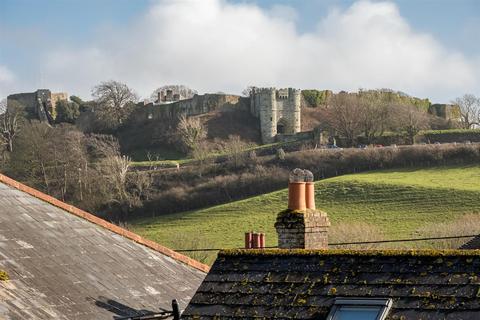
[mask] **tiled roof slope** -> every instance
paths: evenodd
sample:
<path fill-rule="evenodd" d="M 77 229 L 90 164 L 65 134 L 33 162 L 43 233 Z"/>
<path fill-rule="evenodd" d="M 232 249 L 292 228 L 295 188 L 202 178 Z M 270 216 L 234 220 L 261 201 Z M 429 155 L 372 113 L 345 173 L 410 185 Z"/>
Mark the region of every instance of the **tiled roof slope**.
<path fill-rule="evenodd" d="M 386 319 L 420 319 L 427 320 L 456 319 L 480 319 L 480 251 L 476 250 L 424 252 L 396 251 L 349 251 L 329 250 L 325 251 L 287 250 L 239 250 L 221 252 L 213 266 L 182 316 L 185 319 L 235 318 L 298 319 L 326 319 L 336 297 L 370 297 L 393 298 L 393 306 Z"/>
<path fill-rule="evenodd" d="M 467 242 L 460 247 L 460 249 L 480 249 L 480 235 L 477 235 L 477 236 Z"/>
<path fill-rule="evenodd" d="M 158 246 L 159 251 L 142 244 L 143 238 L 132 240 L 135 235 L 121 229 L 109 230 L 109 224 L 97 218 L 101 223 L 95 224 L 83 217 L 67 212 L 58 206 L 68 206 L 69 211 L 79 210 L 58 201 L 57 206 L 39 199 L 46 196 L 41 194 L 33 196 L 35 190 L 21 191 L 7 184 L 13 183 L 5 177 L 0 175 L 4 183 L 0 183 L 0 268 L 8 273 L 10 280 L 0 282 L 0 319 L 112 319 L 117 316 L 137 315 L 171 309 L 171 299 L 177 299 L 181 308 L 184 308 L 205 276 L 204 272 L 188 264 L 189 260 L 180 260 L 166 248 Z M 28 188 L 19 184 L 15 187 Z"/>

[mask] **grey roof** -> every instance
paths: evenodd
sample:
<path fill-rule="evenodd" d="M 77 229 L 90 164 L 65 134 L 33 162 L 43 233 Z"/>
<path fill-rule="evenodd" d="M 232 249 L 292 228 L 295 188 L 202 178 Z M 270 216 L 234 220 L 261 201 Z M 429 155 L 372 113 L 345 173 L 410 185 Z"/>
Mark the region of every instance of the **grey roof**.
<path fill-rule="evenodd" d="M 149 248 L 7 185 L 0 182 L 0 270 L 6 270 L 11 280 L 0 282 L 0 319 L 114 319 L 124 316 L 138 315 L 165 310 L 171 310 L 171 300 L 177 299 L 181 309 L 185 307 L 205 276 L 203 272 L 164 254 Z"/>
<path fill-rule="evenodd" d="M 413 319 L 432 320 L 473 320 L 480 319 L 480 250 L 410 251 L 393 250 L 389 251 L 318 250 L 228 250 L 220 253 L 212 268 L 182 316 L 183 319 L 251 319 L 255 318 L 270 319 L 326 319 L 336 298 L 392 298 L 393 305 L 386 319 L 391 320 Z"/>
<path fill-rule="evenodd" d="M 477 236 L 468 241 L 462 245 L 459 249 L 480 249 L 480 235 L 477 235 Z"/>

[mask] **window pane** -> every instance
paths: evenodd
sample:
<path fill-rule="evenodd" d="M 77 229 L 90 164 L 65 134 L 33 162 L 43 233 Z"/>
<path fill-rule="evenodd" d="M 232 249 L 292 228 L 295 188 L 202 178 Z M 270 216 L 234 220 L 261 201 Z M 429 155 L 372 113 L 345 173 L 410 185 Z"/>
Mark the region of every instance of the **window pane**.
<path fill-rule="evenodd" d="M 350 306 L 340 306 L 336 311 L 333 320 L 376 320 L 382 308 L 373 306 L 372 307 Z"/>

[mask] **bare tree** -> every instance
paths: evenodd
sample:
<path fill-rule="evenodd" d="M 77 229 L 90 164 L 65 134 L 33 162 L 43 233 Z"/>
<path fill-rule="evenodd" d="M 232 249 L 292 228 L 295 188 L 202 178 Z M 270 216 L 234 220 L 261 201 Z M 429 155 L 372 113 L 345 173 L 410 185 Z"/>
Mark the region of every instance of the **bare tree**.
<path fill-rule="evenodd" d="M 127 177 L 128 170 L 130 166 L 130 161 L 129 157 L 122 155 L 117 154 L 117 155 L 112 154 L 102 160 L 101 163 L 104 174 L 105 174 L 109 177 L 112 193 L 111 201 L 116 202 L 120 204 L 128 203 L 129 195 L 126 187 Z"/>
<path fill-rule="evenodd" d="M 64 124 L 52 127 L 44 123 L 34 121 L 30 123 L 25 123 L 14 144 L 15 149 L 10 156 L 8 170 L 18 179 L 30 185 L 41 189 L 53 196 L 66 201 L 71 201 L 78 204 L 87 209 L 98 209 L 107 205 L 117 206 L 121 213 L 125 213 L 147 196 L 148 189 L 152 181 L 148 176 L 140 175 L 129 176 L 130 158 L 121 155 L 119 143 L 113 136 L 105 135 L 90 135 L 86 136 L 72 125 Z"/>
<path fill-rule="evenodd" d="M 94 206 L 106 208 L 106 206 L 110 207 L 115 214 L 115 219 L 124 220 L 134 207 L 140 206 L 142 200 L 148 198 L 150 187 L 153 181 L 149 174 L 130 172 L 130 158 L 121 154 L 119 144 L 117 139 L 111 135 L 91 134 L 86 140 L 87 148 L 90 160 L 88 178 L 90 182 L 88 192 L 89 200 Z"/>
<path fill-rule="evenodd" d="M 149 193 L 151 189 L 153 182 L 153 178 L 150 172 L 135 171 L 128 174 L 127 177 L 127 182 L 129 193 L 130 202 L 132 206 L 140 206 L 144 200 L 149 200 Z"/>
<path fill-rule="evenodd" d="M 394 107 L 395 116 L 395 125 L 397 129 L 405 132 L 409 143 L 413 145 L 415 136 L 422 130 L 429 129 L 429 125 L 430 121 L 428 114 L 424 111 L 418 109 L 418 107 L 408 103 L 402 103 L 398 102 Z"/>
<path fill-rule="evenodd" d="M 208 166 L 209 164 L 213 162 L 213 159 L 211 155 L 211 151 L 212 151 L 207 141 L 199 141 L 194 147 L 192 151 L 192 155 L 194 159 L 198 162 L 198 166 L 197 167 L 199 176 L 202 177 L 204 171 Z"/>
<path fill-rule="evenodd" d="M 472 94 L 466 94 L 461 97 L 456 99 L 455 99 L 454 103 L 459 106 L 460 112 L 460 120 L 462 128 L 467 129 L 472 128 L 476 126 L 480 126 L 480 98 L 478 98 Z"/>
<path fill-rule="evenodd" d="M 138 96 L 126 84 L 112 80 L 110 81 L 103 82 L 96 86 L 92 90 L 92 94 L 95 98 L 98 106 L 95 108 L 94 112 L 96 116 L 96 120 L 103 129 L 114 130 L 124 123 L 134 108 L 135 104 L 138 100 Z"/>
<path fill-rule="evenodd" d="M 255 88 L 254 86 L 248 86 L 242 91 L 242 95 L 248 97 L 249 97 Z"/>
<path fill-rule="evenodd" d="M 130 160 L 128 157 L 121 155 L 119 142 L 115 137 L 108 135 L 90 135 L 88 142 L 88 146 L 89 152 L 93 160 L 92 166 L 96 169 L 105 180 L 97 182 L 104 182 L 107 197 L 106 202 L 129 206 L 129 194 L 127 190 L 127 175 L 130 165 Z"/>
<path fill-rule="evenodd" d="M 4 99 L 0 100 L 0 115 L 4 113 L 5 111 L 6 113 L 7 105 L 7 99 Z"/>
<path fill-rule="evenodd" d="M 177 127 L 177 135 L 182 145 L 183 149 L 187 152 L 191 152 L 195 149 L 199 142 L 205 139 L 207 135 L 206 129 L 203 125 L 198 117 L 188 117 L 184 114 L 182 114 L 179 119 Z"/>
<path fill-rule="evenodd" d="M 228 139 L 221 147 L 221 152 L 225 154 L 232 165 L 236 168 L 244 163 L 248 156 L 246 150 L 249 146 L 247 143 L 241 140 L 240 136 L 236 135 L 229 135 Z"/>
<path fill-rule="evenodd" d="M 362 116 L 362 109 L 360 105 L 358 96 L 355 94 L 350 94 L 345 92 L 341 92 L 330 97 L 328 104 L 329 105 L 328 114 L 330 125 L 337 133 L 346 138 L 348 146 L 354 145 L 357 137 L 362 131 L 361 123 L 359 120 Z"/>
<path fill-rule="evenodd" d="M 359 91 L 358 95 L 359 97 L 358 102 L 361 111 L 359 121 L 364 135 L 368 142 L 368 143 L 372 143 L 375 137 L 382 136 L 387 128 L 390 114 L 389 106 L 389 102 L 386 95 L 381 91 L 372 90 L 370 91 Z"/>
<path fill-rule="evenodd" d="M 63 200 L 74 199 L 78 185 L 79 178 L 79 168 L 83 167 L 87 161 L 83 141 L 83 134 L 73 127 L 69 125 L 53 127 L 41 122 L 34 122 L 25 124 L 14 144 L 15 148 L 10 157 L 10 168 L 17 178 L 33 186 L 43 189 L 48 193 Z"/>
<path fill-rule="evenodd" d="M 21 106 L 13 102 L 9 107 L 6 106 L 6 102 L 2 101 L 2 104 L 5 104 L 4 113 L 0 115 L 0 129 L 1 133 L 0 135 L 0 139 L 6 147 L 7 152 L 13 152 L 13 143 L 20 129 L 20 127 L 23 117 L 23 110 Z"/>

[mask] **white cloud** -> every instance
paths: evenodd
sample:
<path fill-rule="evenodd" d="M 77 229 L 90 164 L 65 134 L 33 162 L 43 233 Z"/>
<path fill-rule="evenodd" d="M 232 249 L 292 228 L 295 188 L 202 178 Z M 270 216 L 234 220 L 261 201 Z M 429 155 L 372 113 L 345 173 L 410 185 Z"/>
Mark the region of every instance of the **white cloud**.
<path fill-rule="evenodd" d="M 13 73 L 5 66 L 0 65 L 0 83 L 9 83 L 13 81 L 14 77 Z"/>
<path fill-rule="evenodd" d="M 335 9 L 319 20 L 317 29 L 308 33 L 299 34 L 294 23 L 298 14 L 291 8 L 278 5 L 267 11 L 249 3 L 233 4 L 223 0 L 156 1 L 146 14 L 134 24 L 122 30 L 104 32 L 87 48 L 68 48 L 56 49 L 50 54 L 45 69 L 46 81 L 52 88 L 87 95 L 92 86 L 102 80 L 115 79 L 126 82 L 145 97 L 156 87 L 166 84 L 185 84 L 202 92 L 240 92 L 246 85 L 355 90 L 359 88 L 390 88 L 447 102 L 452 98 L 466 92 L 480 93 L 480 68 L 477 62 L 469 60 L 460 53 L 444 47 L 428 34 L 421 34 L 411 28 L 393 3 L 360 1 L 345 10 Z"/>
<path fill-rule="evenodd" d="M 1 100 L 7 96 L 9 91 L 8 91 L 11 87 L 15 79 L 15 77 L 13 73 L 5 66 L 0 65 L 0 100 Z"/>

